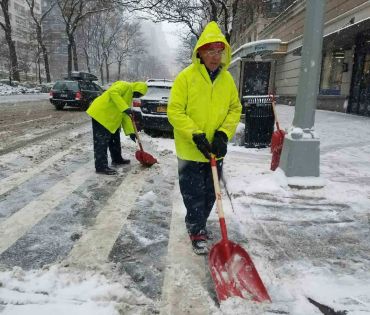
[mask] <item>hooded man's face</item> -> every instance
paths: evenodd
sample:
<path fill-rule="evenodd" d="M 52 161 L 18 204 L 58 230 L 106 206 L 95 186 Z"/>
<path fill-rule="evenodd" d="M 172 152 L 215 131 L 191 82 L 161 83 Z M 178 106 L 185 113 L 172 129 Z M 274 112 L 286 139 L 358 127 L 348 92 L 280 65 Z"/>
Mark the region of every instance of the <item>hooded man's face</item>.
<path fill-rule="evenodd" d="M 223 43 L 219 42 L 214 42 L 216 43 L 210 43 L 203 46 L 198 49 L 198 52 L 201 59 L 208 70 L 213 71 L 214 71 L 220 66 L 225 46 Z"/>
<path fill-rule="evenodd" d="M 207 69 L 211 71 L 214 71 L 220 66 L 222 58 L 223 50 L 224 49 L 220 50 L 199 50 L 199 55 Z"/>

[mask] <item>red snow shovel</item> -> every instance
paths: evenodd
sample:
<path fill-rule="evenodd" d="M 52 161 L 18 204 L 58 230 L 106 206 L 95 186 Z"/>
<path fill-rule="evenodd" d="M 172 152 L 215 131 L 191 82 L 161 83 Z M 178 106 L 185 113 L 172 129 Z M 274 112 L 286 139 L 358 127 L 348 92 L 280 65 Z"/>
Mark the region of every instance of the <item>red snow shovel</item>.
<path fill-rule="evenodd" d="M 138 161 L 144 166 L 148 166 L 149 167 L 156 163 L 158 163 L 157 159 L 155 158 L 150 154 L 144 151 L 143 148 L 141 141 L 139 137 L 135 121 L 134 120 L 133 114 L 130 116 L 131 118 L 134 129 L 137 142 L 139 146 L 139 150 L 136 151 L 135 156 Z"/>
<path fill-rule="evenodd" d="M 273 132 L 271 139 L 271 148 L 272 156 L 271 165 L 270 169 L 274 171 L 279 166 L 280 158 L 282 150 L 285 134 L 284 131 L 280 129 L 279 123 L 277 117 L 275 105 L 276 105 L 275 96 L 271 94 L 272 101 L 272 105 L 276 126 L 277 130 Z"/>
<path fill-rule="evenodd" d="M 229 297 L 237 296 L 243 298 L 259 302 L 267 301 L 271 301 L 267 291 L 251 259 L 246 251 L 242 247 L 235 243 L 228 240 L 226 225 L 224 216 L 220 189 L 219 184 L 215 157 L 211 156 L 211 163 L 216 200 L 217 212 L 218 213 L 222 237 L 221 241 L 213 245 L 209 253 L 209 267 L 215 286 L 216 293 L 219 301 L 225 300 Z"/>

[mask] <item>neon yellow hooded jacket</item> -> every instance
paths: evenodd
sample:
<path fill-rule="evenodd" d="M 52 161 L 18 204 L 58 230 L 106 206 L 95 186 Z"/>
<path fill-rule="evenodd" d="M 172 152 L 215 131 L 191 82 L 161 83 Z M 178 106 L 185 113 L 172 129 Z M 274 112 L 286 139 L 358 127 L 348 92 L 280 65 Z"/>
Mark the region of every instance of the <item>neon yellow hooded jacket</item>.
<path fill-rule="evenodd" d="M 134 130 L 130 116 L 122 112 L 131 107 L 133 92 L 138 92 L 144 95 L 147 91 L 147 84 L 144 82 L 133 82 L 117 81 L 110 86 L 104 93 L 94 100 L 86 112 L 86 113 L 97 121 L 112 133 L 115 133 L 121 125 L 125 134 L 128 135 L 134 133 Z"/>
<path fill-rule="evenodd" d="M 241 109 L 241 105 L 238 97 L 238 93 L 233 79 L 231 75 L 227 70 L 231 59 L 231 51 L 230 47 L 216 22 L 210 22 L 205 28 L 200 37 L 193 51 L 192 58 L 192 64 L 180 72 L 176 78 L 173 86 L 171 90 L 167 114 L 170 122 L 174 128 L 175 143 L 177 155 L 180 159 L 193 161 L 206 162 L 208 161 L 198 149 L 192 139 L 193 134 L 198 133 L 205 133 L 209 142 L 212 143 L 215 131 L 223 131 L 227 136 L 229 140 L 233 137 L 236 128 L 240 119 Z M 223 42 L 225 45 L 225 51 L 221 61 L 221 70 L 214 81 L 212 82 L 204 65 L 200 63 L 200 59 L 197 55 L 197 49 L 205 44 L 212 42 Z"/>

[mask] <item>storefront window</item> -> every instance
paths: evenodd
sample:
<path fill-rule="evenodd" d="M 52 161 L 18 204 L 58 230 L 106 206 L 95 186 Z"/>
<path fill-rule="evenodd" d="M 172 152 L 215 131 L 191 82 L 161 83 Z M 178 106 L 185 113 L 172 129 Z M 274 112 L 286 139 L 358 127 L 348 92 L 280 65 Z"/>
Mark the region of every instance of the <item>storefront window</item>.
<path fill-rule="evenodd" d="M 335 51 L 330 53 L 325 54 L 323 58 L 322 67 L 320 87 L 320 95 L 340 95 L 342 81 L 342 77 L 344 62 L 344 51 Z"/>

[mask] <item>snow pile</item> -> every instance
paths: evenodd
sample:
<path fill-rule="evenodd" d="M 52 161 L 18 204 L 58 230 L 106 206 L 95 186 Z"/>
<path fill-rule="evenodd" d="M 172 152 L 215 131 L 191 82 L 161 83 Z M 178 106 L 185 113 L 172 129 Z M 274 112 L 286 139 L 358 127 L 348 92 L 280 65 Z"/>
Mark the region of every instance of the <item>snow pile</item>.
<path fill-rule="evenodd" d="M 104 275 L 90 271 L 68 271 L 54 266 L 47 270 L 34 270 L 26 272 L 17 267 L 10 271 L 0 273 L 0 305 L 6 305 L 1 314 L 8 315 L 31 315 L 35 314 L 40 315 L 63 315 L 67 314 L 82 315 L 118 315 L 122 310 L 127 314 L 131 314 L 130 310 L 139 307 L 153 302 L 132 288 L 127 288 L 129 281 L 124 279 L 117 279 L 117 282 L 108 281 Z"/>
<path fill-rule="evenodd" d="M 12 86 L 5 84 L 0 83 L 0 96 L 10 95 L 25 94 L 40 93 L 40 90 L 36 88 L 29 88 L 22 86 Z"/>

